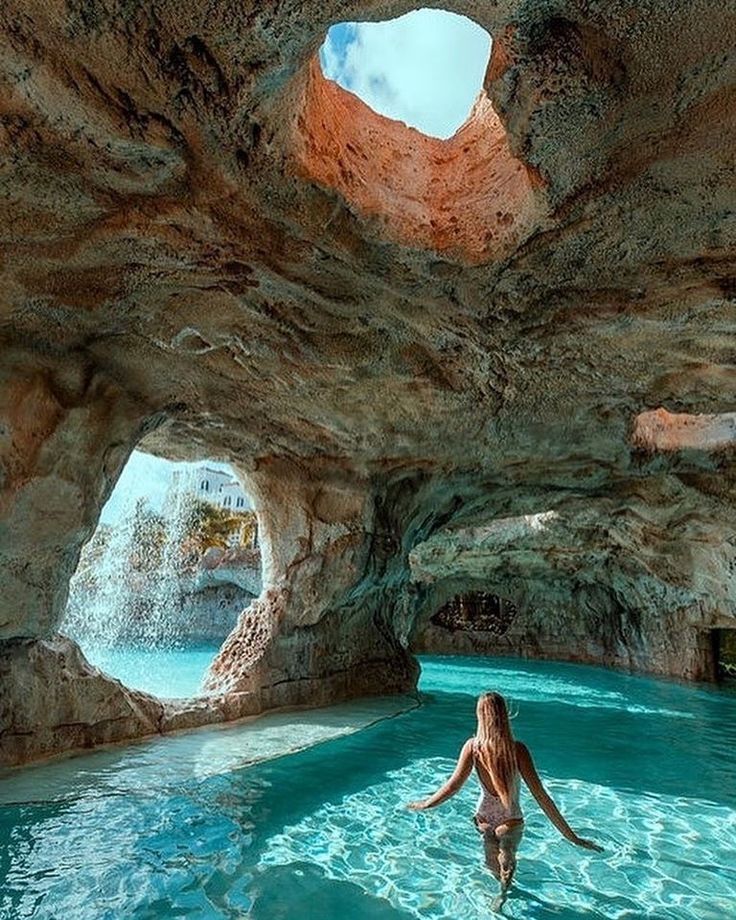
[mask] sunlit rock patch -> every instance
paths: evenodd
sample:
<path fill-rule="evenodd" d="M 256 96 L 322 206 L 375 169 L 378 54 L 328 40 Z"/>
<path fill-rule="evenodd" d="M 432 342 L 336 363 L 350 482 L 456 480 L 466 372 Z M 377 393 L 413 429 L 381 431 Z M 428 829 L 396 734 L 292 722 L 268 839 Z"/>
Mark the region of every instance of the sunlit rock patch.
<path fill-rule="evenodd" d="M 297 121 L 293 144 L 298 169 L 306 178 L 340 194 L 348 204 L 373 221 L 368 225 L 407 246 L 432 250 L 451 259 L 471 263 L 501 260 L 543 224 L 546 212 L 543 178 L 511 152 L 504 127 L 487 96 L 481 94 L 465 124 L 447 141 L 429 137 L 404 124 L 376 114 L 357 98 L 324 77 L 316 59 L 311 63 L 305 82 L 302 110 Z"/>
<path fill-rule="evenodd" d="M 736 412 L 697 415 L 684 413 L 671 413 L 662 408 L 638 414 L 631 439 L 636 446 L 648 450 L 674 451 L 684 449 L 715 450 L 722 449 L 736 444 Z"/>

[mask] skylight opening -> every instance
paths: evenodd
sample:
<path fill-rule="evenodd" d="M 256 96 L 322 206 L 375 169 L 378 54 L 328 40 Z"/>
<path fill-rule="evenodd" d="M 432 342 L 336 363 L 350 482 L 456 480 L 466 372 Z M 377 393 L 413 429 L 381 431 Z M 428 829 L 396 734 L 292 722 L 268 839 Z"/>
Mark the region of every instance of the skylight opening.
<path fill-rule="evenodd" d="M 466 17 L 442 10 L 432 10 L 423 8 L 389 21 L 340 23 L 331 27 L 320 50 L 320 62 L 324 76 L 358 97 L 378 114 L 403 122 L 429 136 L 446 139 L 452 136 L 467 119 L 482 89 L 491 49 L 491 36 L 479 25 Z"/>

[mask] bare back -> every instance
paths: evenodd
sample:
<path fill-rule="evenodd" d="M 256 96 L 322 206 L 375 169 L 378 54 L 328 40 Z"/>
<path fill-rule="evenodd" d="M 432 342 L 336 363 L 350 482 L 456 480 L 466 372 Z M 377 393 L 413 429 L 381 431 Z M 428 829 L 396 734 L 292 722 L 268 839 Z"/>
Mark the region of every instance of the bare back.
<path fill-rule="evenodd" d="M 471 739 L 473 764 L 481 786 L 481 793 L 476 812 L 478 819 L 486 823 L 497 825 L 512 820 L 522 820 L 522 814 L 520 804 L 520 774 L 517 768 L 510 785 L 509 806 L 504 805 L 490 773 L 481 760 L 478 745 L 476 739 Z"/>

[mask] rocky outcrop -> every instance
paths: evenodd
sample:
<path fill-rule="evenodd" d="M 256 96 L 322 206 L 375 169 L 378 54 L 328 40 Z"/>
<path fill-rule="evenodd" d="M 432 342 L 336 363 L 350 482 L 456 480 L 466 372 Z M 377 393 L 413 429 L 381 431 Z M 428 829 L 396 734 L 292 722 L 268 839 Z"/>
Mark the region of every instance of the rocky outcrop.
<path fill-rule="evenodd" d="M 8 655 L 25 641 L 40 648 L 58 630 L 70 573 L 133 446 L 174 458 L 214 457 L 231 460 L 256 493 L 264 560 L 264 594 L 241 619 L 212 668 L 211 682 L 262 707 L 404 688 L 417 676 L 408 648 L 450 597 L 485 590 L 513 600 L 527 619 L 514 649 L 564 655 L 584 646 L 586 658 L 678 675 L 702 676 L 708 629 L 734 627 L 733 328 L 736 252 L 733 150 L 736 143 L 732 12 L 711 0 L 678 6 L 654 0 L 644 13 L 631 3 L 448 2 L 447 8 L 473 17 L 494 36 L 483 95 L 456 138 L 437 143 L 379 117 L 320 77 L 315 56 L 328 25 L 340 19 L 399 16 L 412 6 L 405 2 L 257 3 L 56 4 L 9 0 L 0 9 L 0 234 L 3 244 L 0 293 L 0 638 Z M 4 681 L 5 712 L 23 711 L 19 683 Z M 556 647 L 553 622 L 575 639 Z M 537 530 L 520 522 L 554 514 Z M 86 720 L 82 702 L 64 720 Z M 136 715 L 125 730 L 144 730 Z"/>
<path fill-rule="evenodd" d="M 75 644 L 62 636 L 45 640 L 20 639 L 4 644 L 0 660 L 0 680 L 3 690 L 0 714 L 0 763 L 21 762 L 42 754 L 92 746 L 156 732 L 163 714 L 163 703 L 154 697 L 127 688 L 90 666 Z"/>
<path fill-rule="evenodd" d="M 490 525 L 440 529 L 414 548 L 409 558 L 412 577 L 426 595 L 424 608 L 414 620 L 411 644 L 414 651 L 507 654 L 595 663 L 700 680 L 714 678 L 715 668 L 710 630 L 733 624 L 736 595 L 731 570 L 736 564 L 736 547 L 727 543 L 712 551 L 728 527 L 720 502 L 709 500 L 699 491 L 697 500 L 681 482 L 676 488 L 666 479 L 650 478 L 645 498 L 622 488 L 618 496 L 598 497 L 594 503 L 561 495 L 558 507 L 540 515 L 495 519 Z M 443 627 L 434 613 L 449 600 L 474 588 L 512 597 L 518 612 L 501 632 Z M 697 517 L 690 510 L 695 500 L 701 503 Z"/>
<path fill-rule="evenodd" d="M 207 586 L 200 586 L 195 590 L 182 594 L 180 610 L 182 624 L 178 632 L 179 639 L 185 643 L 220 643 L 236 625 L 239 615 L 254 599 L 255 595 L 235 584 L 223 582 Z"/>
<path fill-rule="evenodd" d="M 223 549 L 219 547 L 210 547 L 205 553 L 199 563 L 193 585 L 198 589 L 204 589 L 219 585 L 227 585 L 236 586 L 254 597 L 260 595 L 262 588 L 261 565 L 261 554 L 258 548 L 237 548 Z"/>
<path fill-rule="evenodd" d="M 0 650 L 0 683 L 4 690 L 0 702 L 0 765 L 12 765 L 43 757 L 144 736 L 236 719 L 259 712 L 259 700 L 246 694 L 232 693 L 225 697 L 216 695 L 184 700 L 162 700 L 140 691 L 130 689 L 89 664 L 74 642 L 61 635 L 46 640 L 20 639 L 5 643 Z"/>
<path fill-rule="evenodd" d="M 304 469 L 282 461 L 265 466 L 248 480 L 259 511 L 265 592 L 244 613 L 210 668 L 208 687 L 225 691 L 259 691 L 266 708 L 296 703 L 320 704 L 373 692 L 403 692 L 414 687 L 418 670 L 401 639 L 382 577 L 371 572 L 376 563 L 379 520 L 369 483 L 354 476 L 322 476 L 314 482 Z"/>

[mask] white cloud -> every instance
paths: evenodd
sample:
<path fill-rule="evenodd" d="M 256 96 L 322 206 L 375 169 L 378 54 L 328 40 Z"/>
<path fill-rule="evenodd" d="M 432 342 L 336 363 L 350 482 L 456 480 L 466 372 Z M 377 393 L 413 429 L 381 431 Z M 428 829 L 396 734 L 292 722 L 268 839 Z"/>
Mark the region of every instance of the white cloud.
<path fill-rule="evenodd" d="M 105 523 L 113 524 L 140 498 L 146 498 L 154 507 L 158 508 L 170 482 L 171 474 L 175 467 L 174 463 L 135 450 L 131 455 L 118 480 L 114 489 L 102 511 L 101 518 Z"/>
<path fill-rule="evenodd" d="M 465 17 L 439 10 L 420 9 L 388 22 L 342 24 L 331 29 L 323 46 L 321 56 L 323 73 L 357 95 L 375 111 L 413 126 L 427 134 L 444 138 L 451 136 L 466 119 L 481 88 L 490 52 L 490 37 L 484 29 Z"/>
<path fill-rule="evenodd" d="M 139 451 L 133 451 L 101 513 L 101 521 L 112 526 L 133 509 L 137 501 L 143 497 L 155 511 L 161 511 L 173 472 L 178 469 L 195 469 L 201 464 L 176 463 Z M 233 473 L 227 464 L 215 461 L 207 461 L 206 465 L 211 468 L 220 469 Z"/>

